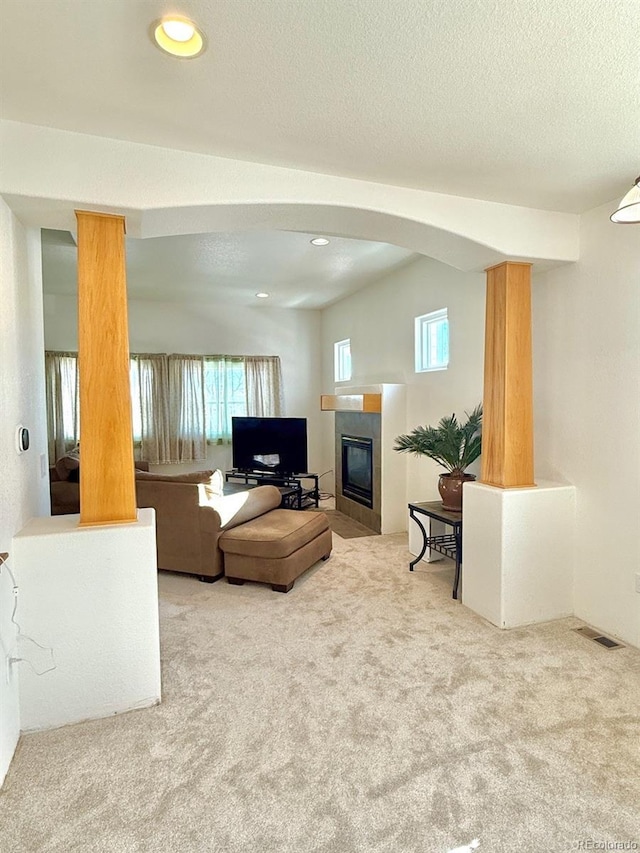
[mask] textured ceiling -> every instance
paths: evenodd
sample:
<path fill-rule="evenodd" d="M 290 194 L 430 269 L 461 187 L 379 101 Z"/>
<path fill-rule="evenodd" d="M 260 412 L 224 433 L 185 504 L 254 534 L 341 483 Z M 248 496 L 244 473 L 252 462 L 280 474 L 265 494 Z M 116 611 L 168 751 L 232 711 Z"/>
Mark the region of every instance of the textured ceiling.
<path fill-rule="evenodd" d="M 332 237 L 329 246 L 317 247 L 310 244 L 311 235 L 294 232 L 253 232 L 189 235 L 141 240 L 127 238 L 127 287 L 130 298 L 166 301 L 216 302 L 239 305 L 261 305 L 280 308 L 320 308 L 349 294 L 419 257 L 407 250 L 381 243 Z M 43 277 L 45 294 L 75 294 L 77 290 L 77 247 L 68 232 L 43 230 Z M 271 296 L 267 299 L 257 299 L 255 293 L 266 290 Z"/>
<path fill-rule="evenodd" d="M 146 143 L 546 209 L 578 212 L 622 196 L 640 170 L 640 7 L 637 0 L 268 0 L 184 0 L 172 9 L 191 16 L 207 33 L 209 48 L 198 60 L 179 61 L 164 55 L 152 45 L 147 32 L 152 21 L 171 8 L 162 0 L 2 0 L 0 49 L 1 115 L 9 119 Z"/>

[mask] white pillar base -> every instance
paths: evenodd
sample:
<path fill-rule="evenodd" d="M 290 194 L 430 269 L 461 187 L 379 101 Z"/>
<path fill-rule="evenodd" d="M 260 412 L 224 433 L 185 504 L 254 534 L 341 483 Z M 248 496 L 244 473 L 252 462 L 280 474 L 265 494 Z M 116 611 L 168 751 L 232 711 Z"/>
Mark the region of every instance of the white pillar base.
<path fill-rule="evenodd" d="M 22 731 L 52 728 L 159 703 L 161 694 L 157 571 L 154 509 L 139 509 L 136 523 L 78 528 L 79 515 L 33 518 L 14 538 L 12 547 L 18 592 L 16 616 L 24 635 L 53 651 L 53 657 L 27 641 L 19 641 L 16 657 L 28 658 L 41 671 L 55 664 L 55 669 L 38 676 L 27 662 L 12 663 L 20 668 L 20 701 Z"/>
<path fill-rule="evenodd" d="M 575 523 L 575 486 L 541 482 L 536 488 L 502 489 L 477 483 L 468 483 L 464 485 L 463 530 L 462 603 L 500 628 L 508 628 L 562 618 L 573 614 L 573 570 Z"/>

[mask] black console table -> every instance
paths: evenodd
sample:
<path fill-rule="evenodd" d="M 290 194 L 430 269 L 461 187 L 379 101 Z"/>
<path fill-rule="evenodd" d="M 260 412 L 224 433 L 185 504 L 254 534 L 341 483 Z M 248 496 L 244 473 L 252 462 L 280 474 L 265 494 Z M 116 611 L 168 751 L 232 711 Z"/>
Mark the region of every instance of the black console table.
<path fill-rule="evenodd" d="M 414 503 L 408 503 L 410 517 L 417 523 L 422 533 L 423 539 L 422 549 L 419 554 L 409 565 L 409 570 L 413 571 L 417 563 L 422 559 L 428 547 L 450 558 L 455 561 L 455 573 L 452 597 L 457 600 L 462 560 L 462 513 L 445 510 L 439 500 L 434 502 Z M 427 534 L 421 516 L 439 521 L 453 529 L 453 534 L 438 535 L 432 536 Z"/>
<path fill-rule="evenodd" d="M 319 506 L 319 475 L 315 473 L 302 473 L 294 475 L 279 476 L 270 472 L 258 471 L 241 471 L 236 468 L 225 472 L 225 479 L 227 483 L 234 482 L 241 482 L 247 485 L 274 485 L 281 489 L 282 497 L 282 507 L 299 510 Z M 313 481 L 313 487 L 304 487 L 303 481 Z"/>

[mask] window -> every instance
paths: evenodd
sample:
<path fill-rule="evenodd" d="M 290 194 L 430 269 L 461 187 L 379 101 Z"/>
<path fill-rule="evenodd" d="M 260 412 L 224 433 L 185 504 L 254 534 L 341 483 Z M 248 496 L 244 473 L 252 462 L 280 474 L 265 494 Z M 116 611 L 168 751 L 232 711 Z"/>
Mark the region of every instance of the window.
<path fill-rule="evenodd" d="M 447 312 L 446 308 L 424 315 L 415 318 L 415 372 L 422 372 L 447 369 L 449 361 L 449 328 Z"/>
<path fill-rule="evenodd" d="M 222 443 L 231 439 L 231 417 L 247 415 L 247 397 L 244 358 L 219 357 L 204 357 L 204 396 L 206 435 L 209 442 Z"/>
<path fill-rule="evenodd" d="M 172 463 L 198 461 L 206 458 L 206 443 L 231 443 L 231 417 L 236 416 L 279 417 L 283 412 L 281 369 L 279 356 L 173 355 L 158 354 L 130 354 L 130 369 L 133 439 L 140 448 L 141 458 L 153 463 Z M 52 460 L 60 458 L 79 440 L 79 429 L 77 353 L 46 352 L 47 415 L 49 430 L 49 455 Z"/>
<path fill-rule="evenodd" d="M 352 375 L 351 362 L 350 339 L 345 339 L 334 344 L 334 373 L 335 381 L 338 382 L 350 380 Z"/>
<path fill-rule="evenodd" d="M 142 405 L 140 389 L 140 383 L 137 359 L 130 359 L 130 378 L 132 405 L 132 416 L 133 438 L 135 443 L 140 443 L 142 434 Z"/>

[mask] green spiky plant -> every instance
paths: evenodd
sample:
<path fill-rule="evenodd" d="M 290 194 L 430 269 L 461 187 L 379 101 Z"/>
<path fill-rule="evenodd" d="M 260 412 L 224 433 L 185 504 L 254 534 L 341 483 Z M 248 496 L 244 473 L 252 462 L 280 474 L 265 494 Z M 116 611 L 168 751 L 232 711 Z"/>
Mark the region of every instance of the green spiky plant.
<path fill-rule="evenodd" d="M 394 451 L 412 453 L 418 456 L 427 456 L 443 467 L 454 477 L 462 475 L 467 467 L 473 463 L 481 454 L 482 405 L 480 403 L 471 413 L 465 412 L 467 419 L 464 423 L 459 423 L 455 414 L 441 418 L 437 427 L 418 426 L 408 434 L 396 437 Z"/>

